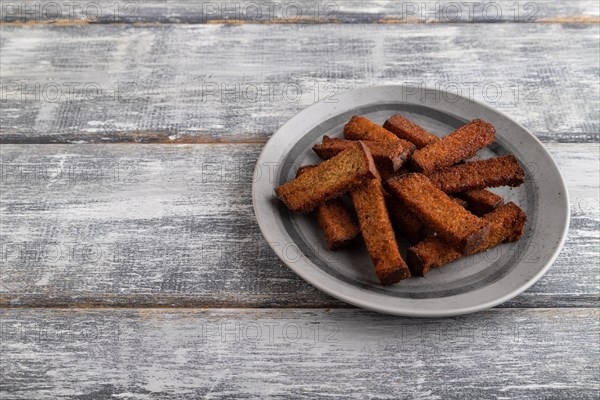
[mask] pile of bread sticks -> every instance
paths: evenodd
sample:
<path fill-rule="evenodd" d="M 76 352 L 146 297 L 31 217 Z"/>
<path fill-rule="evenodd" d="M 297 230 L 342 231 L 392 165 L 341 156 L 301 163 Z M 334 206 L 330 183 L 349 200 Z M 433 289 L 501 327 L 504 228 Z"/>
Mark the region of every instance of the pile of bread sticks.
<path fill-rule="evenodd" d="M 314 145 L 313 149 L 324 161 L 318 165 L 301 167 L 297 172 L 296 178 L 276 188 L 275 193 L 291 211 L 302 213 L 314 212 L 330 249 L 334 250 L 349 244 L 357 236 L 361 234 L 381 284 L 390 285 L 412 276 L 424 276 L 433 267 L 438 267 L 468 255 L 485 251 L 504 242 L 518 241 L 523 233 L 526 220 L 526 214 L 513 202 L 505 203 L 501 197 L 485 188 L 504 186 L 516 187 L 524 183 L 524 171 L 515 157 L 510 155 L 481 160 L 474 157 L 477 151 L 493 143 L 495 139 L 495 128 L 483 120 L 474 120 L 448 135 L 440 138 L 397 113 L 380 126 L 364 117 L 355 116 L 344 126 L 344 139 L 324 136 L 321 144 Z M 403 237 L 413 245 L 407 249 L 406 262 L 401 255 L 396 235 Z M 350 209 L 342 199 L 347 193 L 350 197 L 355 211 Z"/>

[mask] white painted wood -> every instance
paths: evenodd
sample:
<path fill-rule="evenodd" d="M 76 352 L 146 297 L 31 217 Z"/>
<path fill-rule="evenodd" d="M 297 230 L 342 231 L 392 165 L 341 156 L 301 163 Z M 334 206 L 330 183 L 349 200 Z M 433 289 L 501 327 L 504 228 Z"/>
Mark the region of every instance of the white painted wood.
<path fill-rule="evenodd" d="M 3 248 L 1 285 L 3 305 L 22 306 L 109 305 L 235 307 L 293 306 L 326 307 L 343 305 L 305 283 L 279 261 L 262 237 L 255 221 L 251 201 L 252 170 L 262 146 L 258 144 L 231 145 L 98 145 L 2 145 L 1 239 Z M 567 181 L 572 205 L 572 223 L 566 246 L 549 272 L 529 290 L 504 306 L 510 307 L 554 307 L 597 306 L 599 289 L 597 264 L 599 203 L 598 144 L 548 144 L 548 148 L 557 162 Z M 268 180 L 268 170 L 259 178 Z"/>
<path fill-rule="evenodd" d="M 0 140 L 5 143 L 88 142 L 147 142 L 264 141 L 286 120 L 316 100 L 328 98 L 338 91 L 359 87 L 388 84 L 404 84 L 436 86 L 481 100 L 511 116 L 546 142 L 594 142 L 598 140 L 600 110 L 597 67 L 600 54 L 597 44 L 600 27 L 596 24 L 445 24 L 189 25 L 135 26 L 110 24 L 83 26 L 1 26 L 1 59 L 3 100 L 0 104 Z"/>
<path fill-rule="evenodd" d="M 498 309 L 457 318 L 437 319 L 412 319 L 392 317 L 358 310 L 241 309 L 167 310 L 1 309 L 2 374 L 0 380 L 4 396 L 11 399 L 33 399 L 80 398 L 87 399 L 282 398 L 421 399 L 509 398 L 514 399 L 547 398 L 596 399 L 600 388 L 596 363 L 599 356 L 600 312 L 596 309 Z"/>
<path fill-rule="evenodd" d="M 91 23 L 76 1 L 73 15 L 53 21 L 36 11 L 15 19 L 5 11 L 8 4 L 28 8 L 62 2 L 26 0 L 0 3 L 0 246 L 0 390 L 4 399 L 207 398 L 596 398 L 600 389 L 597 372 L 599 321 L 598 305 L 599 185 L 598 1 L 476 2 L 474 13 L 442 14 L 449 2 L 419 1 L 417 15 L 410 14 L 411 2 L 377 1 L 318 2 L 319 8 L 335 2 L 335 15 L 308 16 L 314 1 L 297 0 L 305 15 L 301 22 L 283 14 L 281 7 L 257 20 L 219 13 L 222 6 L 241 2 L 217 1 L 216 13 L 202 12 L 208 2 L 166 1 L 121 2 L 115 19 L 113 0 L 99 0 L 104 12 Z M 566 246 L 548 274 L 526 292 L 499 308 L 473 315 L 441 320 L 421 320 L 389 317 L 350 308 L 306 284 L 279 262 L 261 237 L 251 212 L 251 170 L 264 142 L 285 120 L 315 101 L 336 91 L 371 85 L 413 83 L 469 92 L 519 121 L 546 143 L 567 179 L 572 205 L 572 222 Z M 177 142 L 210 143 L 224 141 L 239 144 L 153 145 L 11 145 L 5 143 Z M 30 309 L 62 306 L 187 307 L 179 309 Z M 493 22 L 481 11 L 491 3 L 499 5 L 502 17 Z M 483 85 L 503 90 L 497 102 L 484 99 Z M 223 84 L 233 87 L 234 96 L 211 92 Z M 254 309 L 196 309 L 192 307 L 250 307 Z M 251 98 L 257 85 L 262 90 L 256 101 Z M 514 4 L 525 12 L 515 19 Z M 329 310 L 288 307 L 334 307 Z"/>
<path fill-rule="evenodd" d="M 341 1 L 288 0 L 275 2 L 230 0 L 208 1 L 163 0 L 145 1 L 127 1 L 99 0 L 92 2 L 63 2 L 51 0 L 24 0 L 17 2 L 3 2 L 1 21 L 5 23 L 52 23 L 56 24 L 95 23 L 302 23 L 449 23 L 545 22 L 552 21 L 573 22 L 591 22 L 599 17 L 599 6 L 597 2 L 588 0 L 568 1 L 541 0 L 533 1 L 490 0 L 470 1 L 435 1 L 431 0 L 405 1 L 380 0 L 372 1 L 345 0 Z"/>

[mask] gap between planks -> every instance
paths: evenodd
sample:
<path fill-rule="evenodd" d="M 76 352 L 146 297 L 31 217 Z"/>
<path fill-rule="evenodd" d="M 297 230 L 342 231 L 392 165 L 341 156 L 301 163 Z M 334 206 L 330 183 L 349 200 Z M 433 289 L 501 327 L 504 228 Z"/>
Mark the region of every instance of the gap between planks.
<path fill-rule="evenodd" d="M 359 310 L 369 312 L 369 310 L 348 304 L 340 301 L 340 305 L 313 305 L 265 306 L 267 307 L 222 304 L 208 305 L 207 304 L 186 306 L 182 304 L 172 305 L 164 305 L 154 304 L 146 305 L 142 304 L 138 305 L 126 304 L 120 305 L 86 304 L 76 303 L 61 305 L 52 304 L 52 305 L 35 304 L 23 305 L 7 305 L 4 301 L 0 299 L 0 310 L 29 310 L 34 311 L 38 309 L 43 310 L 115 310 L 141 310 L 150 311 L 154 310 L 159 311 L 169 312 L 169 310 L 175 310 L 183 312 L 194 312 L 208 310 L 243 310 L 252 311 L 287 310 L 291 311 L 296 310 L 326 310 L 331 312 L 341 310 Z M 600 308 L 593 305 L 583 306 L 579 305 L 569 306 L 562 305 L 557 307 L 515 306 L 503 306 L 502 304 L 485 310 L 476 312 L 475 314 L 488 312 L 494 310 L 534 310 L 538 311 L 551 310 L 567 310 L 571 311 L 580 310 L 595 310 Z M 378 314 L 374 310 L 373 313 Z"/>
<path fill-rule="evenodd" d="M 0 310 L 21 309 L 48 309 L 65 310 L 69 309 L 96 310 L 110 309 L 119 310 L 133 309 L 182 310 L 222 309 L 233 310 L 237 309 L 252 310 L 292 310 L 296 309 L 311 310 L 360 310 L 358 307 L 329 296 L 316 302 L 300 301 L 294 296 L 290 296 L 289 302 L 274 299 L 261 302 L 261 296 L 245 296 L 244 301 L 225 299 L 212 301 L 201 295 L 192 294 L 188 295 L 176 295 L 147 293 L 131 295 L 113 295 L 106 293 L 79 294 L 75 296 L 71 296 L 59 293 L 54 294 L 50 293 L 36 294 L 37 300 L 30 297 L 27 302 L 21 302 L 20 297 L 28 297 L 27 293 L 6 293 L 0 294 Z M 490 309 L 528 309 L 533 310 L 556 309 L 598 309 L 598 295 L 573 294 L 556 306 L 547 306 L 548 302 L 541 302 L 537 304 L 520 305 L 514 303 L 514 298 Z M 538 293 L 538 297 L 552 297 L 552 294 L 546 296 Z M 74 302 L 73 297 L 78 298 Z"/>
<path fill-rule="evenodd" d="M 183 22 L 136 22 L 118 21 L 116 22 L 60 19 L 51 21 L 34 21 L 36 20 L 13 22 L 0 22 L 0 26 L 21 27 L 54 26 L 62 26 L 64 27 L 73 26 L 107 25 L 150 26 L 204 25 L 312 25 L 341 24 L 354 24 L 335 19 L 322 21 L 316 21 L 312 19 L 300 20 L 297 19 L 293 20 L 285 19 L 257 21 L 232 19 L 234 20 L 211 20 L 204 22 L 199 21 Z M 458 21 L 454 22 L 450 21 L 421 21 L 417 19 L 404 19 L 391 18 L 387 19 L 380 19 L 369 22 L 361 22 L 358 24 L 380 24 L 397 25 L 436 24 L 440 25 L 469 24 L 514 23 L 510 21 L 489 21 L 485 22 L 481 21 L 472 22 Z M 576 17 L 555 17 L 551 18 L 518 22 L 529 24 L 596 24 L 600 23 L 600 18 L 588 16 L 578 16 Z"/>
<path fill-rule="evenodd" d="M 581 311 L 582 312 L 600 312 L 600 308 L 596 307 L 584 307 L 580 306 L 568 307 L 564 306 L 558 307 L 512 307 L 508 308 L 497 306 L 476 312 L 462 314 L 454 316 L 444 317 L 405 317 L 397 315 L 387 314 L 349 305 L 345 307 L 305 306 L 275 307 L 254 307 L 232 306 L 214 306 L 184 307 L 180 306 L 164 307 L 154 305 L 146 307 L 118 306 L 94 306 L 76 305 L 69 307 L 53 306 L 24 306 L 10 307 L 0 306 L 0 310 L 9 311 L 13 310 L 16 311 L 23 310 L 34 312 L 38 310 L 59 311 L 67 310 L 75 312 L 79 312 L 112 310 L 137 312 L 144 313 L 144 312 L 169 313 L 174 312 L 192 314 L 218 310 L 231 311 L 238 310 L 250 312 L 271 312 L 296 311 L 301 312 L 320 311 L 324 311 L 329 313 L 358 311 L 364 313 L 383 316 L 414 319 L 450 319 L 462 316 L 479 315 L 491 312 L 509 312 L 521 310 L 529 310 L 537 312 L 559 312 L 562 310 L 573 312 Z"/>
<path fill-rule="evenodd" d="M 96 141 L 93 137 L 90 141 L 78 140 L 70 140 L 69 138 L 45 137 L 27 137 L 17 136 L 3 137 L 0 132 L 0 145 L 52 145 L 73 144 L 77 145 L 88 144 L 155 144 L 175 144 L 173 145 L 188 144 L 217 145 L 241 145 L 266 144 L 268 138 L 232 140 L 233 139 L 222 139 L 203 136 L 192 136 L 178 137 L 174 139 L 169 138 L 170 135 L 149 133 L 150 134 L 118 134 L 108 136 L 111 139 Z M 107 135 L 102 136 L 107 137 Z"/>

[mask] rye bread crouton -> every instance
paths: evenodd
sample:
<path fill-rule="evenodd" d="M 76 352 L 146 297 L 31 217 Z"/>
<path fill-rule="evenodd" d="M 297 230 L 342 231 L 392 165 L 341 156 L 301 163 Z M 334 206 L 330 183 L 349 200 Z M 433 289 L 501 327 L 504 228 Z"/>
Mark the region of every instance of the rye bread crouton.
<path fill-rule="evenodd" d="M 365 140 L 392 143 L 397 141 L 400 139 L 391 132 L 387 130 L 365 117 L 359 116 L 353 116 L 344 128 L 344 138 L 351 140 Z"/>
<path fill-rule="evenodd" d="M 472 121 L 448 135 L 414 152 L 411 159 L 410 165 L 415 171 L 429 174 L 436 170 L 450 166 L 474 156 L 478 150 L 491 144 L 495 139 L 495 128 L 490 124 L 484 121 L 478 119 Z"/>
<path fill-rule="evenodd" d="M 469 211 L 478 216 L 482 216 L 491 212 L 499 206 L 503 204 L 504 200 L 501 196 L 487 190 L 477 189 L 454 194 L 458 197 L 466 201 L 467 205 L 466 207 Z"/>
<path fill-rule="evenodd" d="M 454 201 L 445 193 L 437 187 L 424 175 L 416 173 L 411 173 L 387 181 L 386 186 L 388 191 L 399 198 L 401 202 L 405 205 L 429 228 L 438 234 L 441 238 L 450 243 L 463 253 L 467 253 L 478 247 L 489 233 L 490 225 L 469 212 Z"/>
<path fill-rule="evenodd" d="M 276 188 L 275 192 L 288 208 L 295 212 L 306 213 L 311 211 L 321 204 L 328 200 L 336 198 L 360 185 L 364 181 L 378 176 L 374 162 L 367 148 L 362 142 L 358 141 L 356 146 L 343 151 L 334 157 L 309 170 L 300 176 Z"/>
<path fill-rule="evenodd" d="M 407 207 L 403 205 L 399 199 L 394 196 L 388 194 L 386 197 L 386 202 L 390 218 L 395 231 L 412 244 L 416 244 L 428 237 L 434 235 L 434 232 L 430 229 Z M 450 199 L 466 209 L 466 201 L 450 196 Z"/>
<path fill-rule="evenodd" d="M 497 208 L 490 213 L 486 214 L 481 218 L 491 225 L 490 233 L 482 243 L 467 254 L 473 254 L 485 251 L 503 242 L 510 242 L 519 240 L 524 230 L 526 219 L 525 213 L 514 203 L 510 202 Z M 407 255 L 407 261 L 412 274 L 416 276 L 423 276 L 433 267 L 438 267 L 459 259 L 464 256 L 451 245 L 445 242 L 438 237 L 430 237 L 416 245 L 409 248 Z"/>
<path fill-rule="evenodd" d="M 381 181 L 378 177 L 367 181 L 355 189 L 350 193 L 359 221 L 363 238 L 377 275 L 382 285 L 391 285 L 403 279 L 410 277 L 410 271 L 401 256 L 385 203 L 384 191 Z"/>
<path fill-rule="evenodd" d="M 393 133 L 400 138 L 411 142 L 419 149 L 437 141 L 439 138 L 422 127 L 416 124 L 397 113 L 384 122 L 383 127 Z"/>
<path fill-rule="evenodd" d="M 482 160 L 467 162 L 439 170 L 430 174 L 428 178 L 443 191 L 447 193 L 454 193 L 477 189 L 482 189 L 490 187 L 508 186 L 515 187 L 519 186 L 524 183 L 525 177 L 524 171 L 516 158 L 512 155 L 507 155 L 503 156 Z"/>
<path fill-rule="evenodd" d="M 317 207 L 315 211 L 318 223 L 324 234 L 327 243 L 327 247 L 331 250 L 339 249 L 347 244 L 360 233 L 360 229 L 352 213 L 344 203 L 342 199 L 338 197 L 327 201 Z M 299 176 L 316 166 L 304 166 L 298 169 L 296 176 Z"/>

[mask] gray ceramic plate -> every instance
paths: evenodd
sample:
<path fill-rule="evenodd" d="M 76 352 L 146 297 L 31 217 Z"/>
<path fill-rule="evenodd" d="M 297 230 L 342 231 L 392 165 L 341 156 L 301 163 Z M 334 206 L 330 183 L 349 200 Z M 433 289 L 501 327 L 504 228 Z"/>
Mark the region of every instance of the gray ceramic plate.
<path fill-rule="evenodd" d="M 281 127 L 266 144 L 256 165 L 253 188 L 253 204 L 256 217 L 263 234 L 273 250 L 291 269 L 311 284 L 337 298 L 357 306 L 385 313 L 409 316 L 450 316 L 483 310 L 502 303 L 524 291 L 540 278 L 553 263 L 565 240 L 569 222 L 569 205 L 565 184 L 557 167 L 540 142 L 529 132 L 505 115 L 486 106 L 455 95 L 430 89 L 418 90 L 401 86 L 384 86 L 353 90 L 340 94 L 328 102 L 318 103 L 300 112 Z M 395 113 L 400 113 L 439 136 L 446 135 L 472 119 L 480 118 L 493 124 L 497 131 L 497 141 L 478 155 L 484 157 L 513 153 L 526 169 L 526 183 L 517 189 L 501 188 L 492 190 L 521 206 L 528 216 L 525 235 L 519 242 L 501 245 L 487 252 L 471 256 L 431 271 L 425 278 L 414 277 L 388 287 L 382 287 L 375 276 L 371 262 L 360 238 L 348 248 L 334 252 L 326 249 L 320 229 L 313 216 L 292 214 L 274 195 L 274 188 L 293 178 L 298 166 L 320 162 L 310 148 L 325 134 L 341 138 L 344 124 L 354 115 L 363 115 L 380 124 Z M 400 241 L 400 247 L 405 251 L 407 243 Z"/>

